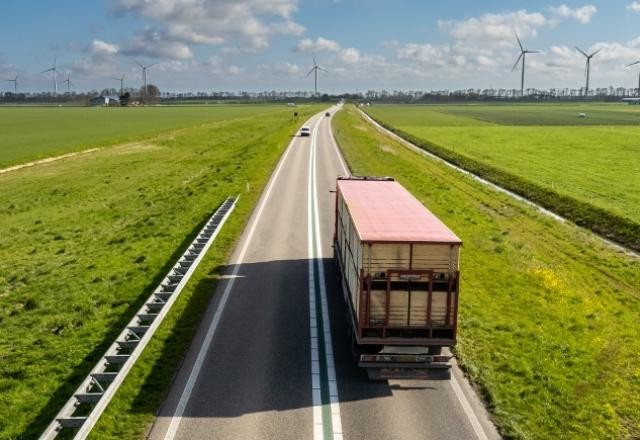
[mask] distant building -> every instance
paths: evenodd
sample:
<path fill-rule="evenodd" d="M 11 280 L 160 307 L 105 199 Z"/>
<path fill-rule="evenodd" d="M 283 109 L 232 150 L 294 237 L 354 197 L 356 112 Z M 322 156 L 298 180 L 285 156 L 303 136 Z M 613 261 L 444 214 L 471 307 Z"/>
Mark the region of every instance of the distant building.
<path fill-rule="evenodd" d="M 92 106 L 103 106 L 118 105 L 119 103 L 119 98 L 114 96 L 100 96 L 92 98 L 89 101 L 89 105 Z"/>

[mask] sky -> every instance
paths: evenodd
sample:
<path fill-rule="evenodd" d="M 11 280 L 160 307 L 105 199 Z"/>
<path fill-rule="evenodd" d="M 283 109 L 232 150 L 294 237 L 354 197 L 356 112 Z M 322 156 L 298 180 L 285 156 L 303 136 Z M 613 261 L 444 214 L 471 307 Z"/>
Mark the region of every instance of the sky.
<path fill-rule="evenodd" d="M 68 0 L 53 2 L 36 0 L 4 0 L 0 36 L 0 91 L 12 91 L 14 84 L 6 80 L 18 76 L 18 91 L 47 91 L 53 89 L 52 73 L 40 73 L 57 63 L 61 91 L 67 91 L 67 74 L 75 91 L 119 87 L 123 74 L 125 87 L 140 87 L 143 79 L 137 62 L 156 65 L 148 69 L 148 81 L 169 92 L 294 90 L 313 91 L 313 75 L 305 76 L 313 66 L 312 55 L 327 72 L 319 72 L 318 92 L 335 93 L 375 90 L 427 90 L 473 88 L 520 88 L 520 69 L 511 70 L 520 52 L 515 36 L 516 31 L 526 49 L 541 51 L 527 56 L 525 88 L 578 88 L 584 85 L 585 57 L 575 49 L 576 45 L 588 53 L 599 50 L 592 60 L 590 88 L 614 86 L 637 87 L 640 65 L 626 69 L 627 64 L 640 60 L 640 1 L 620 0 L 585 1 L 393 0 Z"/>

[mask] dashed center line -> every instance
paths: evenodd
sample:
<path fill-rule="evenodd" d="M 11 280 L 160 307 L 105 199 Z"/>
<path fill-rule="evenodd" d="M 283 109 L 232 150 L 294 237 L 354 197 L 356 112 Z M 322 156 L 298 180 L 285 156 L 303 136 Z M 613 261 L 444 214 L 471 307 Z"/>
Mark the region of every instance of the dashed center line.
<path fill-rule="evenodd" d="M 312 383 L 313 415 L 313 426 L 314 440 L 326 439 L 339 440 L 343 439 L 339 402 L 329 318 L 324 269 L 322 259 L 321 239 L 316 181 L 316 170 L 317 132 L 322 118 L 315 122 L 312 133 L 309 158 L 308 203 L 308 244 L 309 266 L 309 298 L 311 349 Z"/>

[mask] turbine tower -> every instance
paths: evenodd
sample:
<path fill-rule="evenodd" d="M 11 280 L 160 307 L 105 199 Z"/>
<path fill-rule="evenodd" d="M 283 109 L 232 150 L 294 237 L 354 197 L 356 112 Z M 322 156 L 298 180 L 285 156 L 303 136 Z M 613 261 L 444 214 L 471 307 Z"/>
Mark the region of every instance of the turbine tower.
<path fill-rule="evenodd" d="M 155 65 L 156 63 L 151 64 L 146 66 L 141 63 L 137 61 L 136 62 L 140 67 L 142 70 L 142 75 L 144 90 L 143 88 L 145 100 L 148 94 L 147 81 L 147 69 Z"/>
<path fill-rule="evenodd" d="M 17 94 L 18 76 L 19 77 L 17 74 L 16 75 L 13 79 L 8 79 L 4 81 L 11 82 L 15 83 L 14 84 L 14 94 Z"/>
<path fill-rule="evenodd" d="M 525 96 L 524 95 L 524 88 L 525 68 L 525 64 L 526 54 L 531 53 L 539 53 L 539 51 L 536 51 L 525 49 L 522 44 L 517 34 L 515 34 L 520 50 L 520 54 L 513 66 L 512 71 L 515 71 L 520 60 L 522 60 L 521 75 L 521 97 Z"/>
<path fill-rule="evenodd" d="M 598 53 L 601 49 L 599 49 L 595 51 L 590 54 L 588 54 L 579 48 L 580 47 L 575 46 L 575 47 L 580 53 L 584 55 L 586 59 L 585 70 L 586 83 L 585 90 L 585 96 L 588 96 L 589 89 L 590 69 L 590 62 L 592 57 Z"/>
<path fill-rule="evenodd" d="M 123 95 L 123 85 L 125 77 L 123 74 L 121 78 L 113 78 L 114 80 L 119 81 L 120 81 L 121 86 L 120 89 L 120 95 Z M 145 75 L 146 77 L 146 74 Z"/>
<path fill-rule="evenodd" d="M 58 91 L 57 74 L 57 58 L 54 58 L 54 63 L 53 67 L 43 71 L 41 73 L 53 72 L 53 77 L 54 95 L 57 95 Z"/>
<path fill-rule="evenodd" d="M 308 77 L 313 71 L 314 75 L 314 96 L 318 96 L 317 84 L 317 80 L 318 70 L 325 71 L 323 72 L 328 72 L 327 70 L 319 66 L 317 63 L 314 55 L 312 55 L 314 65 L 312 69 L 309 71 L 305 77 Z"/>
<path fill-rule="evenodd" d="M 640 72 L 639 75 L 638 86 L 637 93 L 638 95 L 636 96 L 640 97 Z M 635 65 L 640 64 L 640 60 L 638 61 L 637 61 L 627 65 L 626 67 L 630 67 Z M 9 81 L 11 81 L 10 79 Z"/>
<path fill-rule="evenodd" d="M 66 80 L 65 80 L 62 82 L 67 84 L 67 93 L 70 94 L 70 88 L 72 84 L 72 82 L 70 80 L 70 71 L 69 73 L 68 71 Z"/>

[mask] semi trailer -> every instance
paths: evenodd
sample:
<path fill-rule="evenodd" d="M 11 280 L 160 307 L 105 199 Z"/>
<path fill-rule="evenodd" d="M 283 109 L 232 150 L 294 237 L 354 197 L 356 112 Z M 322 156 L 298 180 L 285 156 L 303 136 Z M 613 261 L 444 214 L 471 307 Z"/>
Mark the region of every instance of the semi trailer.
<path fill-rule="evenodd" d="M 372 380 L 408 378 L 413 379 L 450 379 L 451 357 L 450 348 L 456 344 L 456 337 L 460 278 L 459 254 L 462 241 L 418 200 L 393 178 L 383 177 L 339 177 L 336 186 L 334 252 L 345 301 L 354 358 Z"/>

